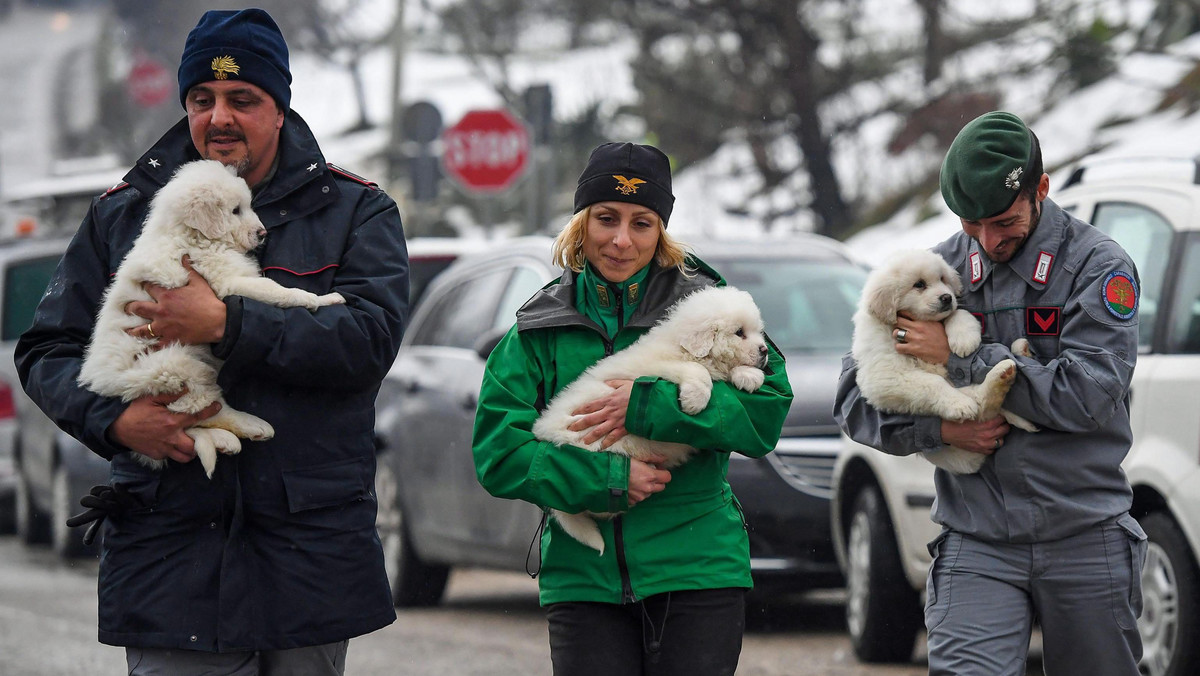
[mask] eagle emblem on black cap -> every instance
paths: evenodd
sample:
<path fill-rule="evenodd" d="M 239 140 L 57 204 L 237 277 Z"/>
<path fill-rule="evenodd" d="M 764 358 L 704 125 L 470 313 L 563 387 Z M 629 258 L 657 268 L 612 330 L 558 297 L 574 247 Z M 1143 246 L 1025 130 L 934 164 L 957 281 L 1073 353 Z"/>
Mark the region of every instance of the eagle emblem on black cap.
<path fill-rule="evenodd" d="M 645 180 L 634 178 L 630 179 L 620 175 L 612 175 L 618 182 L 616 189 L 624 195 L 628 195 L 636 193 L 639 185 L 645 183 Z"/>
<path fill-rule="evenodd" d="M 240 72 L 240 68 L 232 56 L 220 56 L 213 59 L 210 66 L 214 73 L 215 79 L 221 80 L 228 79 L 229 74 L 238 75 Z"/>

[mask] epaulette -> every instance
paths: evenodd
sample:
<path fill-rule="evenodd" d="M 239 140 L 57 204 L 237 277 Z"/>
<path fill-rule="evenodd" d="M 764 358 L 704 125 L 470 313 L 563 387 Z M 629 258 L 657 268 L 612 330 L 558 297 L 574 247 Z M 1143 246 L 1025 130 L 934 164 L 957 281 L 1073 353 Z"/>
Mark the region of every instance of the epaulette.
<path fill-rule="evenodd" d="M 126 182 L 121 182 L 106 190 L 100 197 L 101 200 L 111 195 L 130 187 L 130 183 Z"/>
<path fill-rule="evenodd" d="M 334 173 L 366 186 L 374 190 L 378 190 L 379 188 L 378 184 L 346 170 L 332 163 L 327 163 L 328 168 Z"/>

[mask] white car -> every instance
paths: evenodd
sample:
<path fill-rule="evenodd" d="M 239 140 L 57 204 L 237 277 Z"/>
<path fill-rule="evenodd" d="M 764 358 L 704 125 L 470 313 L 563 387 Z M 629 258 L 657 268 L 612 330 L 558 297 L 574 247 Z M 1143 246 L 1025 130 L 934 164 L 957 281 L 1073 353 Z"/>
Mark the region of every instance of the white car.
<path fill-rule="evenodd" d="M 1132 383 L 1131 414 L 1134 443 L 1123 465 L 1135 493 L 1132 511 L 1150 538 L 1148 555 L 1142 578 L 1144 608 L 1139 624 L 1145 650 L 1140 673 L 1156 676 L 1191 676 L 1200 671 L 1200 505 L 1200 161 L 1163 159 L 1151 161 L 1092 158 L 1075 169 L 1061 191 L 1050 196 L 1056 203 L 1116 238 L 1136 262 L 1141 282 L 1139 356 Z M 922 601 L 930 559 L 926 546 L 940 530 L 929 518 L 934 496 L 933 466 L 916 456 L 896 457 L 845 440 L 834 470 L 832 529 L 836 553 L 847 579 L 847 625 L 858 658 L 868 662 L 909 661 L 923 623 Z"/>

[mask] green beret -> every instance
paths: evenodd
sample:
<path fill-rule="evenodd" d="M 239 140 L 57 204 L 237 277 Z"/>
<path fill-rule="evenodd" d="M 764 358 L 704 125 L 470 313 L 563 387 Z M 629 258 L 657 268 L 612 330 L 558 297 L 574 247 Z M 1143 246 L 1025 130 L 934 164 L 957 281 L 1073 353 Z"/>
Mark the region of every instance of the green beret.
<path fill-rule="evenodd" d="M 994 110 L 971 121 L 959 132 L 946 154 L 940 173 L 940 186 L 943 197 L 949 209 L 964 220 L 975 221 L 1002 213 L 1012 206 L 1022 187 L 1029 181 L 1041 178 L 1029 176 L 1035 153 L 1034 135 L 1020 118 L 1010 113 Z"/>

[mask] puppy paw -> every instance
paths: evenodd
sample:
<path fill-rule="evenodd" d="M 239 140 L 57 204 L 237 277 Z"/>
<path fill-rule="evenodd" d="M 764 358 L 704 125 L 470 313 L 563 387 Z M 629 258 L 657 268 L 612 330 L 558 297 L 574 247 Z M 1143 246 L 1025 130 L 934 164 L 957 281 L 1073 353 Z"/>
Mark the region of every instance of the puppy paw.
<path fill-rule="evenodd" d="M 274 431 L 272 426 L 264 420 L 255 416 L 239 411 L 230 411 L 230 419 L 220 426 L 238 437 L 256 441 L 268 440 L 274 436 Z"/>
<path fill-rule="evenodd" d="M 760 369 L 747 366 L 739 366 L 731 369 L 730 382 L 737 388 L 747 392 L 751 392 L 755 391 L 761 387 L 765 378 L 765 373 Z"/>
<path fill-rule="evenodd" d="M 1017 371 L 1015 362 L 1010 359 L 1005 359 L 995 365 L 991 370 L 985 380 L 985 382 L 991 381 L 996 383 L 1009 384 L 1015 379 Z"/>
<path fill-rule="evenodd" d="M 967 357 L 976 351 L 981 343 L 981 328 L 978 320 L 964 310 L 958 310 L 945 321 L 945 326 L 948 344 L 952 352 L 961 357 Z"/>
<path fill-rule="evenodd" d="M 1012 343 L 1011 350 L 1014 355 L 1019 356 L 1033 358 L 1034 354 L 1030 342 L 1025 338 L 1019 338 Z"/>
<path fill-rule="evenodd" d="M 956 421 L 963 421 L 975 419 L 979 414 L 980 408 L 978 403 L 966 397 L 959 397 L 952 401 L 946 403 L 939 417 L 949 420 Z"/>
<path fill-rule="evenodd" d="M 1031 422 L 1009 411 L 1002 409 L 1000 413 L 1010 425 L 1031 433 L 1039 432 L 1040 428 Z"/>
<path fill-rule="evenodd" d="M 710 386 L 691 383 L 685 383 L 680 386 L 680 393 L 679 397 L 681 409 L 685 414 L 694 415 L 705 409 L 711 397 L 711 390 Z"/>
<path fill-rule="evenodd" d="M 318 307 L 324 306 L 345 304 L 345 298 L 340 293 L 334 292 L 333 292 L 316 297 Z"/>

